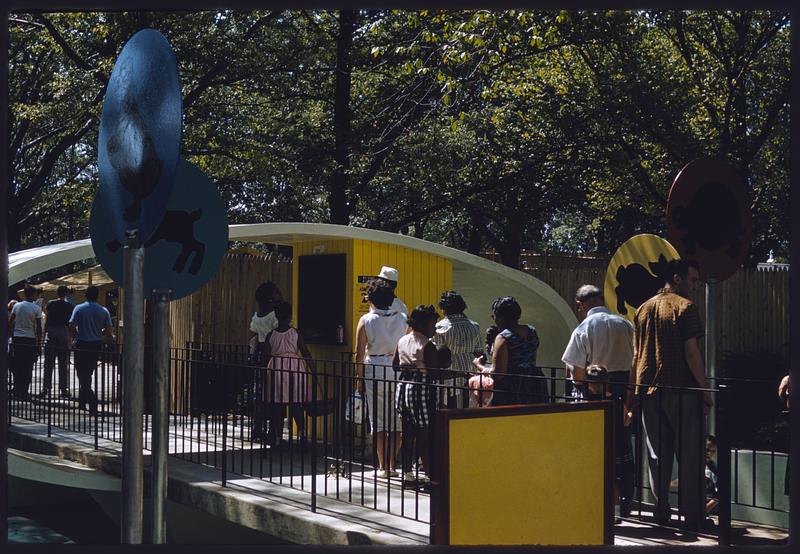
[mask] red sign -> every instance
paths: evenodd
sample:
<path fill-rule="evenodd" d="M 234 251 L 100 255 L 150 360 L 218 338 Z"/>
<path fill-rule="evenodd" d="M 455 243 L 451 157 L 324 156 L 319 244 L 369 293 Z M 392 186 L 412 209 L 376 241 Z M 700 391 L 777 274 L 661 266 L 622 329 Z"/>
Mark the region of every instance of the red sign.
<path fill-rule="evenodd" d="M 716 159 L 698 159 L 685 166 L 676 177 L 669 194 L 667 210 L 667 228 L 669 241 L 680 253 L 681 257 L 696 260 L 700 266 L 701 277 L 705 279 L 712 277 L 722 281 L 734 274 L 742 264 L 749 251 L 752 231 L 751 227 L 750 206 L 744 182 L 734 169 Z"/>

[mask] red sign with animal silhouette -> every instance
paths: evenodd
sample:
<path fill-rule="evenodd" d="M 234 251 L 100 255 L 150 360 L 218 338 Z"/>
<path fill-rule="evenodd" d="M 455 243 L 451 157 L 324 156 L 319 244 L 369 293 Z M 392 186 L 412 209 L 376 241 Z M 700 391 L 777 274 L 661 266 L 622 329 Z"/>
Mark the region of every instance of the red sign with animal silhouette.
<path fill-rule="evenodd" d="M 744 181 L 732 167 L 716 159 L 705 158 L 693 161 L 684 167 L 675 178 L 669 194 L 667 210 L 667 225 L 669 242 L 680 252 L 681 257 L 696 260 L 700 266 L 700 272 L 703 279 L 712 278 L 723 280 L 733 275 L 742 264 L 749 251 L 752 230 L 749 199 Z"/>

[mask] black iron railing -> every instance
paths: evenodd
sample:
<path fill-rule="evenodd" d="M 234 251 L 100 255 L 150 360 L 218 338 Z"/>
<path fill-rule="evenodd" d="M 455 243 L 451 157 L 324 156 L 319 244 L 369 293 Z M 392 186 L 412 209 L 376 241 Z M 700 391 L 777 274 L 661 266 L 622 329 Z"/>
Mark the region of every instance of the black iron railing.
<path fill-rule="evenodd" d="M 372 422 L 384 421 L 386 433 L 402 431 L 402 418 L 395 416 L 395 389 L 400 384 L 419 381 L 408 374 L 404 380 L 390 366 L 368 371 L 360 384 L 356 365 L 347 361 L 313 360 L 313 371 L 292 357 L 273 357 L 269 369 L 264 360 L 252 360 L 246 346 L 187 342 L 186 348 L 171 350 L 170 387 L 171 406 L 170 417 L 171 456 L 217 468 L 224 486 L 232 476 L 248 476 L 309 492 L 311 510 L 316 510 L 320 495 L 421 521 L 429 521 L 429 490 L 419 442 L 393 453 L 387 445 L 384 460 L 396 458 L 397 462 L 383 464 L 398 473 L 379 474 L 378 438 Z M 61 428 L 93 436 L 96 448 L 100 438 L 121 443 L 122 420 L 119 352 L 103 351 L 91 380 L 97 409 L 89 402 L 78 402 L 79 385 L 74 370 L 75 351 L 65 353 L 70 365 L 66 384 L 57 370 L 46 380 L 43 355 L 34 364 L 30 397 L 18 391 L 9 400 L 9 416 L 46 423 L 49 429 Z M 656 404 L 676 395 L 682 407 L 687 397 L 701 403 L 704 391 L 712 395 L 717 413 L 717 475 L 719 507 L 713 515 L 717 519 L 721 543 L 729 540 L 730 506 L 741 504 L 737 460 L 741 444 L 734 444 L 724 419 L 733 407 L 726 404 L 732 387 L 753 385 L 717 380 L 722 385 L 713 390 L 661 387 L 662 396 L 656 395 Z M 458 397 L 467 408 L 470 396 L 514 394 L 517 402 L 574 402 L 573 386 L 562 368 L 542 368 L 543 375 L 498 379 L 492 390 L 462 390 L 462 395 L 454 395 L 454 386 L 442 385 L 440 380 L 426 380 L 425 388 L 434 399 Z M 653 510 L 653 492 L 648 478 L 642 419 L 638 414 L 631 422 L 634 491 L 627 517 L 651 521 Z M 680 525 L 677 509 L 688 494 L 678 478 L 668 493 L 673 508 L 669 519 L 658 521 L 664 525 Z M 359 388 L 372 400 L 364 422 L 348 416 L 348 403 L 353 403 Z M 751 505 L 774 511 L 782 511 L 773 497 L 758 505 L 754 491 Z M 151 449 L 149 410 L 145 409 L 145 448 Z M 775 457 L 781 454 L 772 450 L 771 480 L 776 483 L 784 477 L 774 470 Z M 605 384 L 596 393 L 603 399 L 613 388 Z M 637 392 L 640 405 L 648 401 L 644 387 Z M 756 469 L 753 458 L 752 479 L 755 492 Z M 624 417 L 620 399 L 617 406 L 618 417 Z M 685 423 L 678 409 L 679 426 Z M 9 376 L 9 388 L 13 390 L 13 376 Z M 71 396 L 61 397 L 65 388 Z M 733 491 L 726 484 L 734 482 Z"/>

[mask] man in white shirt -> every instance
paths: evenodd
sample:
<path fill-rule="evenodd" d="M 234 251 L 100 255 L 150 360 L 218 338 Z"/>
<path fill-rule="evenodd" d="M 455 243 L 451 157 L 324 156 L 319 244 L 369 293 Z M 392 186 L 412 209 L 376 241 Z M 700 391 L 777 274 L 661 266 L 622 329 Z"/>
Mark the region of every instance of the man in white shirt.
<path fill-rule="evenodd" d="M 9 333 L 12 337 L 13 358 L 12 363 L 12 370 L 14 381 L 13 397 L 22 400 L 29 400 L 29 388 L 31 383 L 33 369 L 42 341 L 42 310 L 35 302 L 39 292 L 35 287 L 28 285 L 24 289 L 25 300 L 17 303 L 13 306 L 8 325 Z"/>
<path fill-rule="evenodd" d="M 600 289 L 593 285 L 583 285 L 576 292 L 575 298 L 577 313 L 582 320 L 571 336 L 562 358 L 572 376 L 575 385 L 580 388 L 586 377 L 586 368 L 592 365 L 602 366 L 607 370 L 609 386 L 615 403 L 614 419 L 616 480 L 615 484 L 616 500 L 623 515 L 629 515 L 633 494 L 634 474 L 630 427 L 624 425 L 623 404 L 626 398 L 629 385 L 635 383 L 635 377 L 632 373 L 633 349 L 633 326 L 628 320 L 611 312 L 605 307 L 603 295 Z"/>
<path fill-rule="evenodd" d="M 394 292 L 396 289 L 398 283 L 399 273 L 397 269 L 386 266 L 382 266 L 381 270 L 378 276 L 380 278 L 387 282 L 391 287 Z M 395 292 L 395 297 L 390 307 L 390 311 L 399 312 L 404 314 L 408 317 L 409 313 L 407 307 L 403 301 L 397 297 Z"/>

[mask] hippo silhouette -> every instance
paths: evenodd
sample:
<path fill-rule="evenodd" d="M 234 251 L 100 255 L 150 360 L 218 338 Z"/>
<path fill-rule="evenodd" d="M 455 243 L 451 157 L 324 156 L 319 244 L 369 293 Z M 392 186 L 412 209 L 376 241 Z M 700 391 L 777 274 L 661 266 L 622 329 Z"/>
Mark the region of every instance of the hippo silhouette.
<path fill-rule="evenodd" d="M 194 224 L 202 215 L 202 207 L 192 212 L 169 210 L 153 234 L 143 246 L 148 247 L 161 240 L 179 243 L 181 247 L 181 251 L 172 268 L 176 273 L 182 273 L 190 255 L 194 252 L 194 257 L 188 270 L 190 274 L 196 275 L 202 266 L 206 245 L 196 240 L 194 233 Z M 123 245 L 115 239 L 106 243 L 107 250 L 114 253 Z"/>
<path fill-rule="evenodd" d="M 676 227 L 687 231 L 681 241 L 685 252 L 690 255 L 695 254 L 697 245 L 708 251 L 716 251 L 725 248 L 725 253 L 731 258 L 736 258 L 742 250 L 742 237 L 745 231 L 741 221 L 740 209 L 736 198 L 728 187 L 720 183 L 711 181 L 700 186 L 688 206 L 675 208 L 672 214 L 672 222 Z"/>
<path fill-rule="evenodd" d="M 124 219 L 129 222 L 135 221 L 140 217 L 142 200 L 154 191 L 163 171 L 164 162 L 158 157 L 152 138 L 147 130 L 135 99 L 128 96 L 125 100 L 116 130 L 106 143 L 110 163 L 117 173 L 122 187 L 133 195 L 133 201 L 123 212 Z"/>
<path fill-rule="evenodd" d="M 648 263 L 650 271 L 639 263 L 633 263 L 627 266 L 621 266 L 617 269 L 616 278 L 618 285 L 615 289 L 617 300 L 617 311 L 621 314 L 627 314 L 626 303 L 636 309 L 648 299 L 655 295 L 659 289 L 664 286 L 666 269 L 668 262 L 664 255 L 660 255 L 658 261 Z"/>

